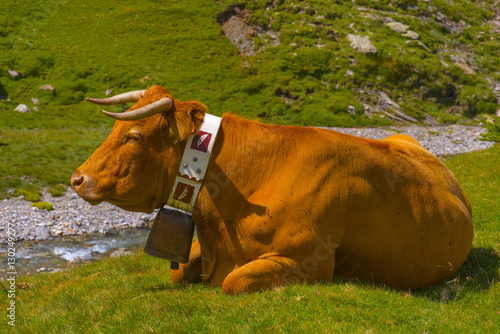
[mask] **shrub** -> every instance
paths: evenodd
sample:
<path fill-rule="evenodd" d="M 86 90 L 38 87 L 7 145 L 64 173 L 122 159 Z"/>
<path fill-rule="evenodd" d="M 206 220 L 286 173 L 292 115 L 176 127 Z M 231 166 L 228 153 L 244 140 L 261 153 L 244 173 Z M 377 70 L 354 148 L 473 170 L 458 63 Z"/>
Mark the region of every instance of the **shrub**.
<path fill-rule="evenodd" d="M 480 140 L 487 141 L 491 141 L 500 142 L 500 123 L 494 123 L 496 124 L 488 123 L 484 125 L 487 130 L 488 128 L 488 132 L 484 134 L 481 134 Z"/>
<path fill-rule="evenodd" d="M 284 62 L 282 66 L 285 70 L 289 70 L 300 77 L 311 76 L 319 79 L 324 74 L 330 72 L 332 67 L 330 63 L 332 56 L 331 52 L 329 50 L 319 49 L 315 47 L 307 47 L 297 50 L 296 54 L 288 57 Z"/>

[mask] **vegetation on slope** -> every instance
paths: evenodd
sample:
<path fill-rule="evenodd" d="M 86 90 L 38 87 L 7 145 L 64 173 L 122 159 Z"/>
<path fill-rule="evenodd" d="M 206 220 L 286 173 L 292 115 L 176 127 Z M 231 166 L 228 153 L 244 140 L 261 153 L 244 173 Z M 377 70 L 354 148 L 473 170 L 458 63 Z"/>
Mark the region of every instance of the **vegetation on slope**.
<path fill-rule="evenodd" d="M 17 186 L 67 184 L 72 171 L 96 148 L 114 123 L 100 113 L 100 107 L 84 102 L 86 96 L 103 97 L 109 88 L 115 94 L 159 84 L 168 88 L 177 99 L 202 101 L 216 115 L 232 112 L 247 118 L 280 124 L 343 126 L 389 125 L 399 111 L 425 124 L 434 118 L 441 122 L 466 122 L 480 113 L 494 113 L 498 106 L 494 89 L 500 81 L 498 5 L 496 1 L 434 0 L 328 1 L 324 0 L 276 1 L 213 1 L 191 0 L 182 1 L 128 0 L 118 2 L 50 0 L 46 2 L 23 1 L 0 2 L 0 195 Z M 252 43 L 254 51 L 245 57 L 223 32 L 221 18 L 236 6 L 249 12 L 242 22 L 250 33 L 243 36 Z M 377 49 L 375 54 L 363 54 L 349 46 L 348 34 L 367 36 Z M 392 20 L 405 24 L 420 36 L 416 40 L 405 37 L 384 24 Z M 401 107 L 381 107 L 381 94 L 385 94 Z M 24 114 L 14 110 L 18 104 L 26 104 L 32 112 Z M 49 83 L 55 90 L 39 90 Z M 113 106 L 110 111 L 122 111 L 122 106 Z M 38 105 L 31 98 L 39 99 Z"/>
<path fill-rule="evenodd" d="M 315 1 L 193 1 L 172 2 L 146 1 L 99 2 L 95 1 L 77 2 L 54 0 L 48 6 L 25 0 L 20 3 L 3 3 L 0 31 L 0 45 L 4 49 L 0 58 L 1 84 L 12 104 L 1 103 L 0 110 L 10 112 L 19 102 L 29 104 L 31 96 L 42 100 L 41 116 L 47 108 L 58 115 L 76 112 L 94 119 L 96 107 L 81 103 L 86 95 L 102 96 L 107 88 L 118 92 L 161 84 L 183 99 L 197 99 L 208 105 L 214 114 L 230 111 L 252 118 L 260 116 L 267 122 L 313 125 L 354 125 L 388 123 L 383 120 L 365 117 L 363 105 L 377 106 L 378 92 L 386 92 L 410 116 L 422 120 L 426 112 L 445 122 L 456 122 L 461 115 L 472 116 L 483 113 L 494 113 L 499 107 L 493 89 L 500 82 L 499 29 L 495 18 L 499 10 L 495 1 L 390 0 L 378 1 Z M 251 11 L 247 24 L 256 30 L 270 33 L 248 36 L 260 51 L 246 57 L 238 55 L 238 50 L 223 34 L 217 18 L 230 6 L 236 4 Z M 377 49 L 376 54 L 363 54 L 353 49 L 347 38 L 348 34 L 368 36 Z M 395 21 L 405 24 L 419 35 L 419 39 L 409 39 L 383 23 Z M 279 35 L 280 44 L 267 48 L 273 32 Z M 49 83 L 55 88 L 54 92 L 37 90 L 40 86 Z M 8 73 L 9 68 L 21 74 L 15 78 Z M 355 107 L 355 112 L 348 113 L 348 105 Z"/>

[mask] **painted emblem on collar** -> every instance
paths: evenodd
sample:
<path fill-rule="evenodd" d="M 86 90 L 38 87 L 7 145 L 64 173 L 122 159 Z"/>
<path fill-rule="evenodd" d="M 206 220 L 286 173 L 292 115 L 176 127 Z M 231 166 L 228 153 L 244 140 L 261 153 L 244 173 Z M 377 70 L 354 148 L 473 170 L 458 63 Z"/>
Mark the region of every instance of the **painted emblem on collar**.
<path fill-rule="evenodd" d="M 211 133 L 203 132 L 205 131 L 200 131 L 198 135 L 194 136 L 190 148 L 196 150 L 206 153 L 208 149 L 208 148 L 212 135 Z"/>
<path fill-rule="evenodd" d="M 190 203 L 194 193 L 195 189 L 193 186 L 180 182 L 179 182 L 175 190 L 174 194 L 173 199 L 188 204 Z"/>

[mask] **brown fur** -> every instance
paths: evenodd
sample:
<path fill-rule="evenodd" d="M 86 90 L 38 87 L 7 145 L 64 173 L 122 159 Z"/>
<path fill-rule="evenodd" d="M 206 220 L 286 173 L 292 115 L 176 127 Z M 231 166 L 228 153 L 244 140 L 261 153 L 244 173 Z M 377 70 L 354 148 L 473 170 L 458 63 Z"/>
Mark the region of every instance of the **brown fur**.
<path fill-rule="evenodd" d="M 223 119 L 209 168 L 193 214 L 199 238 L 193 245 L 190 262 L 171 274 L 174 282 L 193 282 L 201 280 L 210 285 L 221 285 L 225 293 L 256 291 L 297 281 L 304 282 L 330 281 L 334 275 L 356 278 L 403 289 L 414 289 L 438 283 L 453 274 L 464 262 L 471 248 L 473 232 L 470 203 L 452 173 L 437 159 L 410 137 L 398 135 L 380 141 L 360 138 L 322 129 L 265 125 L 226 115 Z M 84 175 L 84 183 L 75 185 L 75 191 L 92 203 L 108 201 L 128 210 L 149 212 L 164 205 L 178 169 L 187 135 L 198 130 L 206 110 L 200 102 L 175 102 L 175 109 L 148 119 L 132 122 L 116 122 L 113 131 L 99 149 L 75 172 L 74 179 Z M 170 94 L 161 87 L 153 87 L 134 108 L 155 101 Z M 127 142 L 126 137 L 131 128 L 142 132 L 142 139 L 138 142 Z"/>

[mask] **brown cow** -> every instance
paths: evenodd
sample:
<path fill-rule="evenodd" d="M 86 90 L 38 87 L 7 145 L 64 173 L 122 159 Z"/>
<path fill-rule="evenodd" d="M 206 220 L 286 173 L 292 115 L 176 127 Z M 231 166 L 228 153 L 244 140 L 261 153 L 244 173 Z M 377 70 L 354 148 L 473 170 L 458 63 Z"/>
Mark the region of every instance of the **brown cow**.
<path fill-rule="evenodd" d="M 189 262 L 171 273 L 174 282 L 202 282 L 221 287 L 225 293 L 256 291 L 293 282 L 328 282 L 335 276 L 355 278 L 403 289 L 415 289 L 436 284 L 455 273 L 465 260 L 471 248 L 473 233 L 470 203 L 452 173 L 436 158 L 411 137 L 398 135 L 382 140 L 365 139 L 318 128 L 288 127 L 261 124 L 225 114 L 214 147 L 213 156 L 193 213 L 199 239 L 193 244 Z M 118 120 L 108 138 L 74 174 L 71 181 L 76 193 L 92 204 L 107 201 L 126 210 L 149 212 L 164 205 L 177 173 L 187 136 L 197 132 L 208 108 L 198 102 L 178 102 L 163 88 L 156 86 L 144 91 L 121 95 L 105 103 L 122 103 L 138 101 L 128 112 L 109 115 L 127 120 Z"/>

